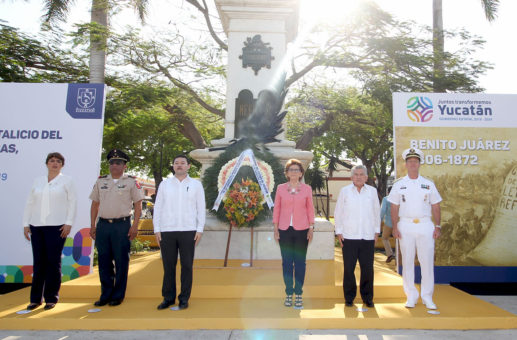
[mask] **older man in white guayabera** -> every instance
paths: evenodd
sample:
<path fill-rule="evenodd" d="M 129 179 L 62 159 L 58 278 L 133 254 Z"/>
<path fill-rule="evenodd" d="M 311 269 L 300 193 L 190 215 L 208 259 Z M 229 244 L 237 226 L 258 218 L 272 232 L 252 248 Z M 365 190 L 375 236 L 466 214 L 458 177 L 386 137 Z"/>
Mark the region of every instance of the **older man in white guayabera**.
<path fill-rule="evenodd" d="M 366 184 L 368 178 L 366 166 L 359 165 L 352 168 L 352 184 L 346 186 L 341 189 L 335 208 L 335 232 L 342 248 L 344 268 L 343 288 L 346 306 L 351 307 L 356 296 L 357 288 L 354 272 L 358 259 L 361 271 L 360 286 L 360 293 L 364 304 L 368 307 L 374 307 L 373 298 L 374 274 L 373 268 L 374 252 L 374 246 L 380 232 L 380 206 L 376 188 Z"/>

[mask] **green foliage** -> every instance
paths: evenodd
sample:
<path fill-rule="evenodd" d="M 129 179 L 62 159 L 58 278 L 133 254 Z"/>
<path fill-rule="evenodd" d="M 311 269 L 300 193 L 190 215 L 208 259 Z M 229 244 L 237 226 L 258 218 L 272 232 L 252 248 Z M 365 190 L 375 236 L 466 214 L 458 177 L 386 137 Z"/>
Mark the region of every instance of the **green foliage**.
<path fill-rule="evenodd" d="M 312 166 L 307 169 L 306 169 L 304 177 L 305 182 L 310 185 L 313 191 L 320 191 L 325 188 L 325 172 L 321 170 L 320 166 L 319 161 L 313 161 Z"/>
<path fill-rule="evenodd" d="M 88 67 L 82 58 L 71 51 L 59 46 L 60 42 L 53 39 L 53 36 L 44 35 L 38 38 L 21 32 L 17 29 L 6 25 L 0 24 L 0 81 L 5 82 L 54 82 L 58 83 L 65 82 L 86 82 L 88 78 Z M 40 42 L 45 39 L 46 43 Z"/>
<path fill-rule="evenodd" d="M 147 241 L 141 241 L 136 238 L 132 240 L 130 246 L 130 252 L 131 254 L 135 254 L 140 252 L 149 251 L 151 250 L 149 245 L 150 245 L 151 242 L 146 240 Z"/>
<path fill-rule="evenodd" d="M 218 195 L 218 191 L 217 182 L 220 169 L 229 161 L 234 158 L 239 156 L 242 151 L 249 146 L 242 145 L 239 147 L 229 147 L 215 159 L 214 164 L 209 168 L 205 172 L 202 180 L 205 191 L 206 204 L 208 209 L 212 208 Z M 275 187 L 270 196 L 274 199 L 276 192 L 276 188 L 278 184 L 285 182 L 284 169 L 276 157 L 270 152 L 266 150 L 261 151 L 254 150 L 255 157 L 269 164 L 272 168 L 275 182 Z M 256 182 L 257 180 L 252 168 L 248 166 L 242 166 L 231 185 L 236 182 L 240 183 L 242 179 L 250 179 Z M 253 221 L 250 222 L 248 226 L 254 226 L 258 224 L 273 213 L 266 206 L 264 208 Z M 210 210 L 220 221 L 229 222 L 226 215 L 222 202 L 217 212 Z"/>
<path fill-rule="evenodd" d="M 131 161 L 127 164 L 133 169 L 154 178 L 157 186 L 161 182 L 161 178 L 171 173 L 170 166 L 174 157 L 179 154 L 188 152 L 194 148 L 191 143 L 180 131 L 180 125 L 176 118 L 165 109 L 165 105 L 180 105 L 186 108 L 186 112 L 195 122 L 200 133 L 207 139 L 212 139 L 222 135 L 222 124 L 219 119 L 212 121 L 206 119 L 211 115 L 203 112 L 199 106 L 190 103 L 182 92 L 177 89 L 173 89 L 161 84 L 134 81 L 135 82 L 118 83 L 116 88 L 109 92 L 106 107 L 106 118 L 104 132 L 103 149 L 109 150 L 116 147 L 127 151 L 131 156 Z M 191 170 L 191 174 L 196 174 L 199 168 L 195 163 Z M 107 171 L 107 164 L 103 158 L 103 170 Z"/>
<path fill-rule="evenodd" d="M 316 169 L 319 164 L 319 160 L 324 156 L 339 159 L 344 155 L 353 159 L 360 159 L 368 169 L 371 185 L 375 177 L 383 183 L 392 171 L 392 115 L 390 109 L 366 93 L 360 93 L 356 88 L 341 88 L 326 86 L 319 86 L 306 91 L 300 92 L 295 101 L 293 112 L 289 119 L 298 130 L 294 131 L 302 131 L 319 120 L 323 120 L 324 115 L 330 115 L 334 118 L 329 128 L 323 135 L 314 137 L 311 148 L 315 154 Z M 311 170 L 307 175 L 313 177 L 312 172 L 317 170 Z"/>

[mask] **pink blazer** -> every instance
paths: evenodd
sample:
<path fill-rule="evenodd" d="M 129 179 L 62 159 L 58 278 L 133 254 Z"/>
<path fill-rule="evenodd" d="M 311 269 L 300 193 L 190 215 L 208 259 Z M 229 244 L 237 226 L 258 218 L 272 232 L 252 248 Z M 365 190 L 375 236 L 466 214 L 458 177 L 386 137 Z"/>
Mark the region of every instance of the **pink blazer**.
<path fill-rule="evenodd" d="M 301 183 L 300 188 L 300 192 L 294 195 L 290 194 L 288 190 L 289 186 L 288 182 L 278 185 L 275 198 L 273 217 L 273 223 L 278 223 L 279 229 L 286 230 L 290 225 L 291 214 L 293 217 L 293 228 L 296 230 L 301 230 L 308 229 L 310 225 L 314 225 L 314 209 L 312 197 L 312 191 L 309 185 Z"/>

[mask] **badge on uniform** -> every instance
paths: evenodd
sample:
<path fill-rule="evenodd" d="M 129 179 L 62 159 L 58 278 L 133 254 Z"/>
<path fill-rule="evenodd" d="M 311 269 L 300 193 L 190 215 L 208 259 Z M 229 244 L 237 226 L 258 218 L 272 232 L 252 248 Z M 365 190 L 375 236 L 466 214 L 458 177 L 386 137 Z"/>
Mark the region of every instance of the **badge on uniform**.
<path fill-rule="evenodd" d="M 123 184 L 119 184 L 117 187 L 120 189 L 121 189 L 126 187 L 125 183 L 123 186 Z"/>
<path fill-rule="evenodd" d="M 99 189 L 108 189 L 107 183 L 104 183 L 102 187 Z"/>
<path fill-rule="evenodd" d="M 405 202 L 406 202 L 405 197 L 405 195 L 402 195 L 402 201 Z"/>
<path fill-rule="evenodd" d="M 141 186 L 138 181 L 135 181 L 135 186 L 136 184 L 137 189 L 141 189 Z"/>
<path fill-rule="evenodd" d="M 424 189 L 425 189 L 429 190 L 430 188 L 430 186 L 429 185 L 421 184 L 421 188 Z"/>
<path fill-rule="evenodd" d="M 404 190 L 402 189 L 407 189 L 407 187 L 405 186 L 403 186 L 399 189 Z"/>

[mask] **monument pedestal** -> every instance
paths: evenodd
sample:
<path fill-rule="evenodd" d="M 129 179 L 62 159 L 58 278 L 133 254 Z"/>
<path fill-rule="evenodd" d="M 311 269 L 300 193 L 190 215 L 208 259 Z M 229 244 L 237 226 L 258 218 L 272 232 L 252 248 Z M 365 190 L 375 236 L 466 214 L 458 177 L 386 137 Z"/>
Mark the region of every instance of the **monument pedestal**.
<path fill-rule="evenodd" d="M 215 216 L 207 215 L 207 219 L 201 242 L 196 248 L 195 255 L 195 259 L 224 259 L 229 229 L 228 224 L 218 221 Z M 329 221 L 317 218 L 315 222 L 315 227 L 313 241 L 308 245 L 307 260 L 329 260 L 334 259 L 334 227 Z M 272 221 L 266 221 L 254 228 L 253 247 L 253 260 L 262 260 L 281 259 L 280 248 L 274 238 Z M 228 259 L 236 259 L 249 260 L 250 256 L 250 249 L 251 233 L 250 228 L 233 228 L 232 233 Z"/>

